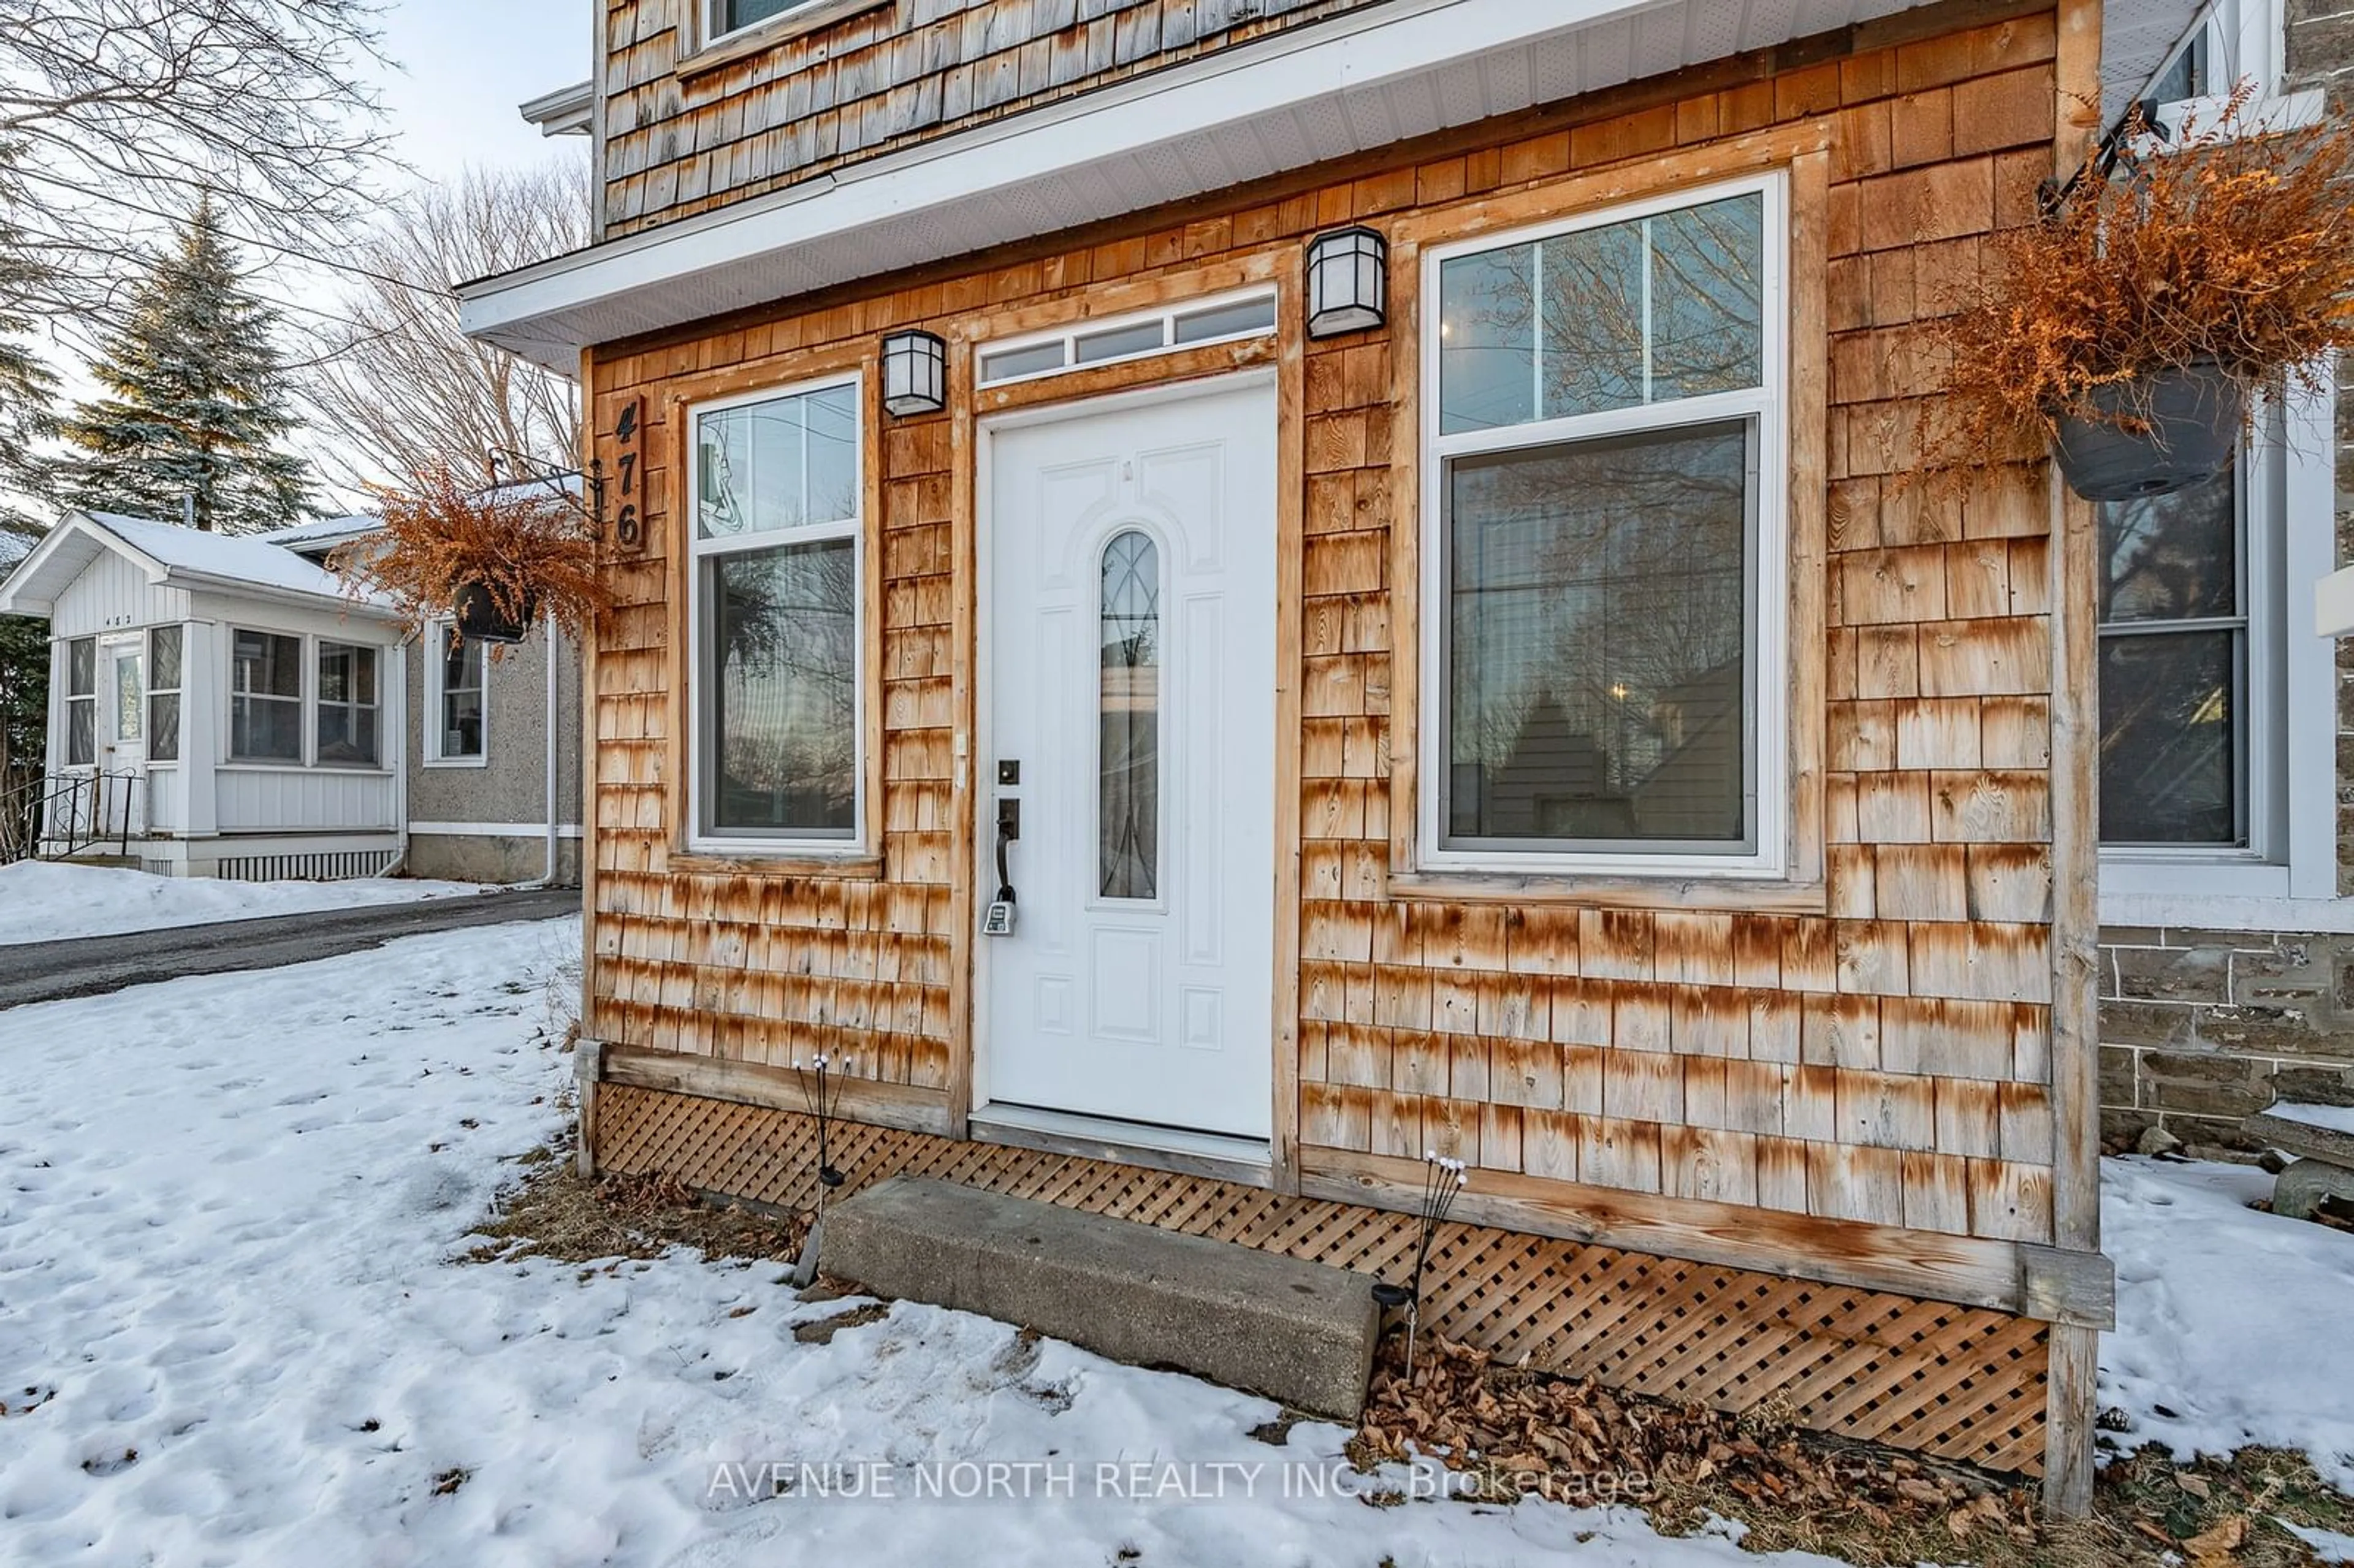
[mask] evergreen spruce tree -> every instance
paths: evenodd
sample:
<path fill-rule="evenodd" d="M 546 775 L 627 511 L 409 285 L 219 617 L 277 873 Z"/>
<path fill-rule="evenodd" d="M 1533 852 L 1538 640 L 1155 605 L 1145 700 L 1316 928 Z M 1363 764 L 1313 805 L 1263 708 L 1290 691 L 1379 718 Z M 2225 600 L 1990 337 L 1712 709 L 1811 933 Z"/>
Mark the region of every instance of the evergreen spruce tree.
<path fill-rule="evenodd" d="M 276 445 L 297 426 L 287 402 L 280 358 L 270 338 L 276 314 L 240 288 L 234 254 L 218 231 L 209 198 L 132 292 L 127 319 L 101 340 L 101 355 L 90 373 L 111 395 L 77 406 L 60 431 L 77 450 L 59 463 L 56 493 L 66 504 L 81 509 L 118 512 L 228 533 L 253 532 L 298 521 L 310 512 L 308 464 Z"/>
<path fill-rule="evenodd" d="M 14 175 L 20 148 L 0 143 L 0 577 L 37 542 L 44 527 L 34 508 L 47 477 L 37 447 L 56 433 L 56 378 L 27 341 L 32 325 L 24 303 L 48 278 L 6 214 L 25 197 Z M 0 615 L 0 797 L 41 768 L 46 735 L 50 649 L 46 620 Z"/>

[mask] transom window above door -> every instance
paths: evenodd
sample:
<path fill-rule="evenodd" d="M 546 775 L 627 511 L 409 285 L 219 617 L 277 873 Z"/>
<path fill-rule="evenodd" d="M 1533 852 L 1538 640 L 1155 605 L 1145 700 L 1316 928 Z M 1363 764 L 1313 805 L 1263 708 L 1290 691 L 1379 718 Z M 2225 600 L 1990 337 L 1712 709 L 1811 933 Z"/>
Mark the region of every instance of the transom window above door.
<path fill-rule="evenodd" d="M 1277 324 L 1277 300 L 1272 288 L 1195 300 L 1148 313 L 1082 321 L 1055 330 L 982 344 L 978 352 L 976 380 L 982 387 L 1023 381 L 1194 347 L 1273 334 Z"/>
<path fill-rule="evenodd" d="M 1787 841 L 1785 449 L 1782 420 L 1784 185 L 1771 176 L 1434 250 L 1426 262 L 1425 407 L 1431 409 L 1424 468 L 1423 779 L 1418 827 L 1422 860 L 1437 868 L 1777 874 Z"/>

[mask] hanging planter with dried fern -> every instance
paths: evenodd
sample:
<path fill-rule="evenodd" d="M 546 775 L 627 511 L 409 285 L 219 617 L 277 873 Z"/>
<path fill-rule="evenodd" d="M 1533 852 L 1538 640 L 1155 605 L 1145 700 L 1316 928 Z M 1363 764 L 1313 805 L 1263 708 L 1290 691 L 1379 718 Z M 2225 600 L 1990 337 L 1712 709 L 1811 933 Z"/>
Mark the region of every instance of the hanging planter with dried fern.
<path fill-rule="evenodd" d="M 461 636 L 498 643 L 519 641 L 543 615 L 576 637 L 586 635 L 611 598 L 602 576 L 597 527 L 575 497 L 536 483 L 473 488 L 445 469 L 418 476 L 408 486 L 383 490 L 381 533 L 337 551 L 332 564 L 356 584 L 389 594 L 407 609 L 415 623 L 452 617 Z"/>
<path fill-rule="evenodd" d="M 2285 130 L 2260 124 L 2244 84 L 2207 128 L 2186 122 L 2173 146 L 2159 152 L 2145 126 L 2128 125 L 2125 143 L 2142 152 L 2119 176 L 2088 164 L 2055 212 L 1987 238 L 1984 268 L 1941 302 L 1946 313 L 1927 329 L 1938 376 L 1922 407 L 1918 472 L 1968 481 L 1990 464 L 2047 446 L 2073 489 L 2096 502 L 2159 494 L 2206 481 L 2227 467 L 2259 397 L 2325 383 L 2333 355 L 2354 344 L 2354 127 L 2338 119 Z"/>

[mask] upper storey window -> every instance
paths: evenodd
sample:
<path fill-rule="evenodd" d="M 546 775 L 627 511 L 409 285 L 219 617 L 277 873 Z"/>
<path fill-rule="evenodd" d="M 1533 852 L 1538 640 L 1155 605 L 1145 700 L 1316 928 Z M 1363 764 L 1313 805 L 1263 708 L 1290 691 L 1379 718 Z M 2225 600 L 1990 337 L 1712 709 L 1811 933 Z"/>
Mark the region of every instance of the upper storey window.
<path fill-rule="evenodd" d="M 707 36 L 715 39 L 790 12 L 806 9 L 817 0 L 705 0 L 709 9 L 706 17 Z"/>

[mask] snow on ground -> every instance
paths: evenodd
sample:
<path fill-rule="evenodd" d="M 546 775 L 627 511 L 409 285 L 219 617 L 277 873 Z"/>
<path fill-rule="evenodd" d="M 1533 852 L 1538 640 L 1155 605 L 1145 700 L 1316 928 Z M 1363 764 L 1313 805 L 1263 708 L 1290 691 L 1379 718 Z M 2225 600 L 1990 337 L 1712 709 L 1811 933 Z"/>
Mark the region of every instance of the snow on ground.
<path fill-rule="evenodd" d="M 1793 1568 L 1822 1558 L 1747 1556 L 1724 1534 L 1667 1541 L 1632 1512 L 1529 1502 L 1510 1510 L 1280 1494 L 1341 1476 L 1341 1427 L 1303 1424 L 1278 1451 L 1246 1436 L 1276 1407 L 1181 1375 L 1129 1369 L 974 1316 L 907 1303 L 822 1345 L 797 1342 L 790 1329 L 845 1305 L 799 1301 L 767 1266 L 707 1264 L 689 1254 L 587 1271 L 558 1264 L 457 1265 L 449 1260 L 518 1156 L 556 1132 L 569 1059 L 535 1036 L 546 1006 L 538 981 L 579 937 L 571 921 L 463 930 L 279 971 L 200 978 L 0 1013 L 0 1558 L 28 1564 L 228 1563 L 293 1568 L 606 1563 L 665 1568 L 809 1563 L 1076 1565 L 1133 1551 L 1140 1564 L 1622 1565 L 1626 1568 Z M 746 1497 L 766 1463 L 916 1466 L 985 1460 L 1073 1466 L 1068 1494 L 1019 1501 L 908 1501 L 924 1473 L 962 1488 L 985 1471 L 892 1469 L 899 1501 Z M 1225 1499 L 1178 1504 L 1123 1496 L 1180 1479 L 1203 1491 L 1223 1478 Z M 1176 1461 L 1193 1470 L 1114 1469 L 1114 1496 L 1098 1495 L 1098 1466 Z M 1040 1489 L 1059 1471 L 1020 1472 Z"/>
<path fill-rule="evenodd" d="M 2118 1326 L 2101 1344 L 2100 1403 L 2124 1409 L 2133 1423 L 2121 1440 L 2127 1447 L 2159 1439 L 2184 1459 L 2200 1453 L 2226 1454 L 2252 1443 L 2303 1448 L 2337 1486 L 2354 1489 L 2354 1336 L 2345 1332 L 2348 1304 L 2354 1301 L 2354 1234 L 2248 1210 L 2250 1201 L 2270 1196 L 2272 1178 L 2258 1169 L 2230 1164 L 2164 1161 L 2136 1157 L 2104 1160 L 2104 1248 L 2116 1263 Z"/>
<path fill-rule="evenodd" d="M 2354 1136 L 2354 1107 L 2329 1106 L 2279 1102 L 2268 1107 L 2267 1114 L 2275 1118 L 2340 1133 Z"/>
<path fill-rule="evenodd" d="M 125 868 L 27 861 L 0 866 L 0 946 L 166 928 L 253 917 L 313 912 L 481 893 L 481 885 L 462 883 L 368 878 L 325 882 L 254 882 L 158 876 Z"/>

